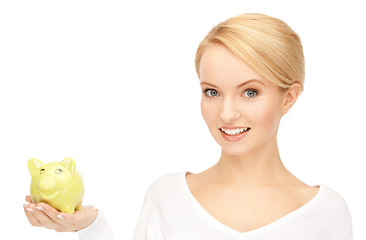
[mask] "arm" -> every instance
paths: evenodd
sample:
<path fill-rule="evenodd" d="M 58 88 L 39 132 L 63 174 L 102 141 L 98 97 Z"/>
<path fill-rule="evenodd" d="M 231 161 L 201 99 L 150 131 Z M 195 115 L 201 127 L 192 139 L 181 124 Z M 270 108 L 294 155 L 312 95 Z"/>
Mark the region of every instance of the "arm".
<path fill-rule="evenodd" d="M 341 239 L 342 240 L 353 240 L 353 236 L 352 225 Z"/>
<path fill-rule="evenodd" d="M 115 239 L 111 229 L 110 228 L 104 216 L 101 212 L 98 212 L 98 215 L 96 219 L 91 225 L 86 228 L 82 229 L 78 231 L 77 232 L 80 240 L 113 240 Z"/>
<path fill-rule="evenodd" d="M 162 233 L 161 223 L 157 217 L 158 213 L 153 201 L 150 191 L 148 190 L 145 195 L 142 207 L 140 212 L 140 216 L 135 230 L 133 240 L 164 240 L 165 238 L 163 232 Z"/>

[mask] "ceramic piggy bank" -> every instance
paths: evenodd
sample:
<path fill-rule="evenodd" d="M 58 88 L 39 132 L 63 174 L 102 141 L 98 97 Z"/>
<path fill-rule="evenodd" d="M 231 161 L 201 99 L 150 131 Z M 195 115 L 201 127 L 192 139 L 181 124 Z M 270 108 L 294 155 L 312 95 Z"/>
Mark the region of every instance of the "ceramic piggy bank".
<path fill-rule="evenodd" d="M 44 163 L 37 159 L 32 158 L 28 162 L 28 168 L 32 177 L 30 193 L 33 203 L 44 202 L 56 209 L 62 212 L 73 214 L 75 210 L 80 210 L 84 193 L 84 185 L 81 176 L 76 168 L 74 159 L 70 158 L 65 158 L 63 161 L 59 162 Z"/>

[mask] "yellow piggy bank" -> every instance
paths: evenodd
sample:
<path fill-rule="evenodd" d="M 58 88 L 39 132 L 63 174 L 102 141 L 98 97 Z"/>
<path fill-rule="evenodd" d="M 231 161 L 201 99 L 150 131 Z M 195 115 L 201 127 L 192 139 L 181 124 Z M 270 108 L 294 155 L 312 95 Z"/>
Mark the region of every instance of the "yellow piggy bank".
<path fill-rule="evenodd" d="M 32 158 L 28 162 L 28 168 L 32 178 L 30 189 L 30 193 L 33 203 L 44 202 L 56 209 L 62 212 L 73 214 L 75 210 L 80 210 L 84 193 L 84 185 L 81 176 L 77 170 L 74 159 L 70 158 L 65 158 L 63 161 L 59 162 L 44 163 L 37 159 Z"/>

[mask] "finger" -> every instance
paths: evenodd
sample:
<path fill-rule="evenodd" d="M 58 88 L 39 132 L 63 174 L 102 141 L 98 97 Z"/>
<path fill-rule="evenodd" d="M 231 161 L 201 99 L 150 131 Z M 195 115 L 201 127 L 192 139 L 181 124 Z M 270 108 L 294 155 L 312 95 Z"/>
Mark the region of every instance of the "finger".
<path fill-rule="evenodd" d="M 32 203 L 26 202 L 22 204 L 24 205 L 23 206 L 27 212 L 32 213 L 32 215 L 35 211 L 36 205 Z"/>
<path fill-rule="evenodd" d="M 73 232 L 79 230 L 76 225 L 70 222 L 66 221 L 65 221 L 63 217 L 59 217 L 57 216 L 61 216 L 62 213 L 58 211 L 58 210 L 47 204 L 42 202 L 41 202 L 37 205 L 36 209 L 44 214 L 44 216 L 43 217 L 40 213 L 39 217 L 42 217 L 42 220 L 39 220 L 45 227 L 54 229 L 58 232 Z"/>
<path fill-rule="evenodd" d="M 72 214 L 63 212 L 59 212 L 56 216 L 59 220 L 59 222 L 63 222 L 62 223 L 75 226 L 77 229 L 78 227 L 78 222 L 81 221 L 82 221 L 82 214 L 80 214 L 80 212 L 81 210 L 77 211 L 76 211 Z M 84 211 L 84 206 L 83 209 Z"/>
<path fill-rule="evenodd" d="M 51 219 L 55 222 L 59 223 L 61 219 L 62 221 L 63 219 L 64 218 L 58 217 L 60 215 L 60 211 L 57 210 L 51 206 L 45 203 L 41 202 L 37 204 L 37 209 L 43 211 L 44 215 L 45 214 Z"/>
<path fill-rule="evenodd" d="M 28 206 L 26 207 L 24 207 L 24 209 L 26 216 L 28 219 L 28 220 L 32 226 L 40 227 L 41 225 L 39 221 L 37 220 L 33 214 L 34 211 L 36 211 L 32 208 Z"/>
<path fill-rule="evenodd" d="M 82 209 L 74 211 L 74 213 L 73 214 L 62 212 L 57 211 L 57 213 L 56 217 L 64 222 L 75 223 L 84 217 L 84 216 L 86 212 L 94 209 L 93 206 L 83 206 Z M 55 212 L 54 214 L 56 214 Z"/>
<path fill-rule="evenodd" d="M 60 224 L 58 223 L 47 215 L 44 211 L 44 206 L 43 208 L 42 203 L 40 207 L 38 203 L 35 210 L 35 211 L 33 214 L 37 219 L 41 225 L 49 229 L 55 229 L 60 228 Z"/>
<path fill-rule="evenodd" d="M 87 227 L 85 226 L 89 226 L 96 218 L 98 214 L 98 210 L 96 209 L 92 206 L 83 206 L 81 210 L 75 211 L 75 213 L 73 214 L 61 213 L 65 220 L 75 225 L 77 229 L 81 229 Z"/>
<path fill-rule="evenodd" d="M 26 197 L 26 201 L 30 203 L 34 203 L 33 202 L 30 195 L 27 195 Z"/>

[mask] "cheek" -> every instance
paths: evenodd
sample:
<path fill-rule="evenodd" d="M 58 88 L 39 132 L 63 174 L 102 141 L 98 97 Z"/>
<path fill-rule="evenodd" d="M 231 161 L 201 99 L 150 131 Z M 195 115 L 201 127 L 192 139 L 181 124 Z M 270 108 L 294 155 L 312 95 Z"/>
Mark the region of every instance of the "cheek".
<path fill-rule="evenodd" d="M 203 118 L 208 126 L 209 128 L 213 122 L 214 123 L 215 120 L 217 120 L 216 112 L 217 106 L 216 109 L 214 105 L 209 103 L 207 100 L 203 99 L 201 101 L 201 113 Z"/>
<path fill-rule="evenodd" d="M 275 101 L 261 101 L 263 102 L 258 102 L 258 104 L 252 105 L 250 110 L 249 111 L 250 114 L 246 114 L 247 117 L 248 115 L 248 119 L 253 125 L 253 127 L 257 126 L 261 129 L 264 129 L 271 130 L 277 127 L 279 121 L 281 114 L 280 116 L 281 111 L 277 102 Z"/>

